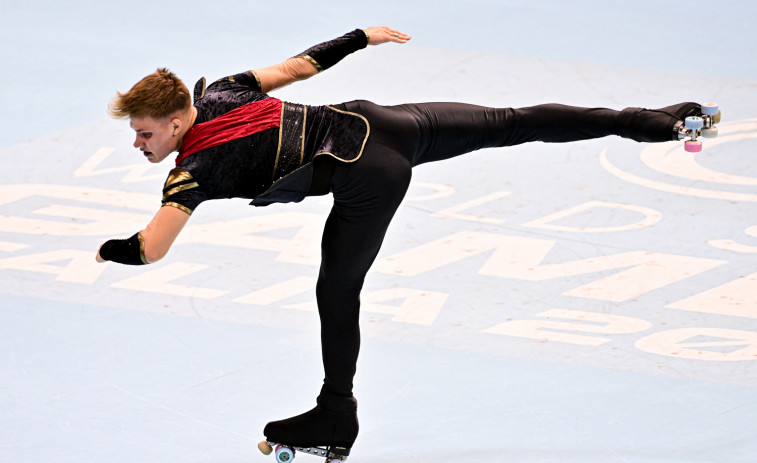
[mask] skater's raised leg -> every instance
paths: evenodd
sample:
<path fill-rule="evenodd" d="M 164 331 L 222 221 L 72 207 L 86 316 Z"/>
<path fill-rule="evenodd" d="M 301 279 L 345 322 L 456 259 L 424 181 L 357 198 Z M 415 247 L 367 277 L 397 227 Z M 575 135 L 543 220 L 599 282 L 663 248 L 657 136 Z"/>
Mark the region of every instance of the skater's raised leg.
<path fill-rule="evenodd" d="M 340 108 L 359 113 L 367 118 L 371 125 L 371 138 L 377 142 L 392 148 L 408 157 L 413 166 L 446 159 L 485 148 L 510 146 L 537 141 L 552 143 L 563 143 L 615 135 L 641 142 L 660 142 L 678 140 L 678 128 L 686 116 L 701 115 L 701 106 L 696 103 L 682 103 L 658 109 L 630 107 L 619 111 L 606 108 L 587 108 L 556 104 L 545 104 L 521 108 L 493 108 L 461 103 L 428 103 L 382 106 L 367 101 L 359 100 L 340 105 Z"/>

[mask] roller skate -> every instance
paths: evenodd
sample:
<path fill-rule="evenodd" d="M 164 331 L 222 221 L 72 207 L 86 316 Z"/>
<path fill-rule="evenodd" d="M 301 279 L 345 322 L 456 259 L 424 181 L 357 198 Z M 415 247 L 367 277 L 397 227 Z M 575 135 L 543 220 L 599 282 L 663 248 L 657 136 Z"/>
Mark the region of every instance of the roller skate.
<path fill-rule="evenodd" d="M 346 461 L 358 433 L 357 403 L 354 397 L 337 396 L 322 392 L 317 401 L 318 405 L 313 409 L 299 416 L 266 424 L 264 432 L 266 439 L 258 444 L 259 450 L 267 456 L 275 452 L 276 463 L 290 463 L 297 453 L 305 453 L 325 458 L 325 463 Z"/>
<path fill-rule="evenodd" d="M 677 140 L 682 140 L 686 139 L 684 146 L 686 152 L 696 153 L 702 151 L 702 143 L 699 139 L 700 137 L 709 138 L 715 138 L 718 134 L 718 129 L 715 124 L 719 123 L 721 119 L 721 114 L 719 107 L 716 103 L 706 103 L 701 106 L 701 115 L 692 115 L 687 117 L 682 121 L 676 124 Z"/>
<path fill-rule="evenodd" d="M 640 142 L 658 143 L 672 140 L 677 141 L 688 139 L 685 147 L 687 151 L 694 151 L 698 145 L 701 151 L 701 143 L 697 138 L 701 136 L 717 136 L 717 129 L 714 125 L 720 121 L 720 114 L 717 105 L 713 104 L 702 105 L 692 102 L 685 102 L 657 109 L 648 109 L 632 107 L 621 111 L 618 119 L 619 123 L 618 135 Z M 701 125 L 696 122 L 701 120 Z"/>
<path fill-rule="evenodd" d="M 289 463 L 294 459 L 297 452 L 305 453 L 325 458 L 325 463 L 337 463 L 346 461 L 349 454 L 349 449 L 345 449 L 340 447 L 297 447 L 271 442 L 264 440 L 257 445 L 262 454 L 269 455 L 275 451 L 275 459 L 277 463 Z"/>

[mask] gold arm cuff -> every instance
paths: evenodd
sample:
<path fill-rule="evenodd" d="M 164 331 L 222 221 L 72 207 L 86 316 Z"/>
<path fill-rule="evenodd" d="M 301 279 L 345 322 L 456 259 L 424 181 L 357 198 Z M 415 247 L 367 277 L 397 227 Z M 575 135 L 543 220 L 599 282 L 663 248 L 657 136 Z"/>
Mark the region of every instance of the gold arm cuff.
<path fill-rule="evenodd" d="M 188 214 L 188 215 L 192 215 L 193 211 L 185 206 L 174 202 L 166 202 L 161 205 L 161 207 L 168 206 L 170 206 L 178 209 Z"/>
<path fill-rule="evenodd" d="M 299 55 L 298 57 L 304 59 L 314 66 L 318 72 L 322 72 L 324 69 L 317 61 L 310 56 L 305 54 L 303 55 Z"/>
<path fill-rule="evenodd" d="M 145 243 L 142 235 L 141 232 L 138 232 L 137 237 L 139 241 L 140 251 L 140 258 L 143 264 L 149 264 L 145 256 Z"/>
<path fill-rule="evenodd" d="M 365 35 L 367 40 L 367 44 L 370 44 L 370 37 L 369 33 L 365 30 L 362 30 Z"/>

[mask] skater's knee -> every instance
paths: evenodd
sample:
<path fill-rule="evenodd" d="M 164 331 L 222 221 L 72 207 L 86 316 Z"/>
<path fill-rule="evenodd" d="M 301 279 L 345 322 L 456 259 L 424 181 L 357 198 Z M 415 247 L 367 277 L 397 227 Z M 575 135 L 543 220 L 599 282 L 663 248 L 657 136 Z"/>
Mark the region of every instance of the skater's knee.
<path fill-rule="evenodd" d="M 316 297 L 320 311 L 328 311 L 337 310 L 342 313 L 348 313 L 359 308 L 359 297 L 362 286 L 362 281 L 356 281 L 340 272 L 334 275 L 325 276 L 323 270 L 316 285 Z"/>

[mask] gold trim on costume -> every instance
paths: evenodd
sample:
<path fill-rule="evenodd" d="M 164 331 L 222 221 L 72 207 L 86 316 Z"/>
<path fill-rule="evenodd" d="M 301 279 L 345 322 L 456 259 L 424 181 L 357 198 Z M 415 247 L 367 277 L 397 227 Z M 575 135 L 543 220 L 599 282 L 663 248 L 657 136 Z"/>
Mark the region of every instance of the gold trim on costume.
<path fill-rule="evenodd" d="M 282 147 L 282 140 L 284 129 L 284 116 L 285 112 L 286 104 L 282 104 L 281 109 L 279 129 L 278 145 L 272 174 L 272 178 L 274 178 L 278 167 L 280 155 Z"/>
<path fill-rule="evenodd" d="M 297 57 L 302 58 L 309 62 L 312 66 L 313 65 L 318 72 L 322 72 L 324 69 L 315 59 L 310 56 L 306 54 L 305 54 L 297 56 Z"/>
<path fill-rule="evenodd" d="M 171 196 L 182 191 L 199 187 L 199 184 L 196 182 L 186 184 L 178 186 L 173 188 L 164 194 L 162 200 L 164 201 Z"/>
<path fill-rule="evenodd" d="M 303 105 L 284 103 L 282 107 L 281 120 L 280 118 L 278 145 L 272 175 L 272 180 L 275 181 L 287 175 L 293 168 L 295 169 L 302 165 L 304 158 L 305 139 L 307 111 L 307 107 Z M 299 124 L 303 125 L 301 131 L 296 128 Z"/>
<path fill-rule="evenodd" d="M 256 71 L 254 70 L 250 70 L 249 72 L 253 75 L 257 83 L 259 89 L 262 91 L 262 85 L 259 77 Z"/>
<path fill-rule="evenodd" d="M 188 214 L 188 215 L 192 215 L 193 211 L 185 206 L 174 202 L 164 202 L 161 207 L 166 206 L 170 206 L 178 209 Z"/>
<path fill-rule="evenodd" d="M 303 162 L 304 158 L 305 138 L 306 131 L 307 113 L 307 106 L 303 106 L 302 132 L 301 142 L 300 157 L 298 164 L 301 166 Z"/>
<path fill-rule="evenodd" d="M 176 202 L 167 202 L 166 200 L 173 195 L 183 191 L 198 188 L 199 184 L 193 178 L 188 170 L 177 167 L 170 171 L 164 186 L 162 201 L 162 206 L 169 205 L 175 207 L 185 212 L 190 215 L 192 214 L 192 210 Z"/>
<path fill-rule="evenodd" d="M 176 167 L 170 171 L 166 181 L 164 185 L 164 189 L 168 187 L 177 183 L 193 179 L 191 175 L 187 170 L 182 168 Z"/>
<path fill-rule="evenodd" d="M 206 77 L 201 77 L 196 83 L 193 92 L 193 96 L 195 103 L 205 97 L 206 83 Z"/>
<path fill-rule="evenodd" d="M 142 235 L 140 231 L 136 234 L 140 244 L 140 258 L 143 264 L 149 264 L 145 256 L 145 243 Z"/>
<path fill-rule="evenodd" d="M 345 160 L 330 152 L 318 152 L 314 154 L 313 159 L 320 155 L 328 155 L 341 162 L 346 163 L 352 163 L 360 159 L 363 153 L 366 144 L 370 134 L 370 125 L 367 119 L 363 116 L 357 113 L 341 110 L 328 105 L 325 106 L 330 109 L 340 113 L 352 115 L 358 117 L 364 121 L 366 125 L 366 134 L 362 143 L 360 150 L 355 158 L 350 160 Z"/>
<path fill-rule="evenodd" d="M 367 44 L 370 44 L 370 36 L 366 30 L 362 30 L 365 35 L 367 40 Z"/>

